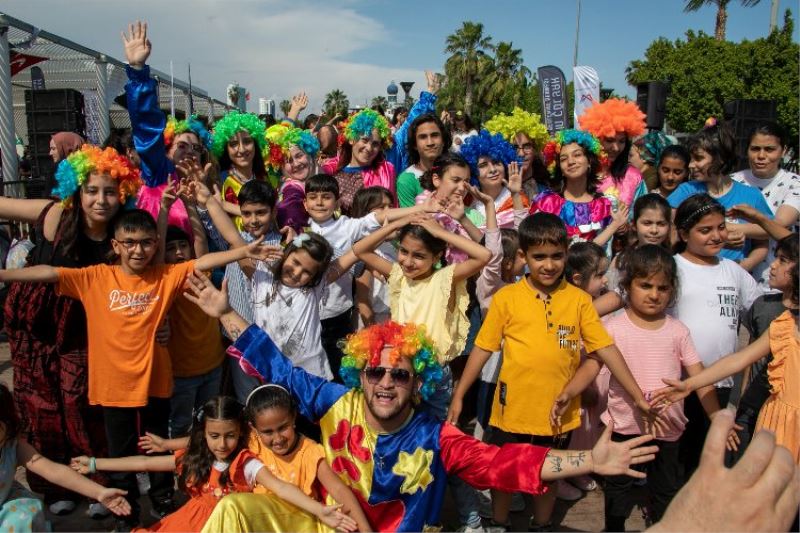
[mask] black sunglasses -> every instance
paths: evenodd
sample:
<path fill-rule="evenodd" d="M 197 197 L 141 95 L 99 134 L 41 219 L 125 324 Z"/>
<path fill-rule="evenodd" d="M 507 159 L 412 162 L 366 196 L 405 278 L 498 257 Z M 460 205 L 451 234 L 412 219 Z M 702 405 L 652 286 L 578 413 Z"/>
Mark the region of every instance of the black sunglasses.
<path fill-rule="evenodd" d="M 364 368 L 364 372 L 369 383 L 373 385 L 381 381 L 387 372 L 388 372 L 393 382 L 398 385 L 405 385 L 410 382 L 412 375 L 408 370 L 397 368 L 389 368 L 377 366 L 378 367 L 368 367 Z"/>

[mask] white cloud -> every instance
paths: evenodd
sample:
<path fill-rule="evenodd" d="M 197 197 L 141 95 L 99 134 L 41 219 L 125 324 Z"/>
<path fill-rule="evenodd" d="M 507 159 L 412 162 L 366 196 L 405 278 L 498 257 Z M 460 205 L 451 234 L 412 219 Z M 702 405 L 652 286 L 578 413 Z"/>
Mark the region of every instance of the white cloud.
<path fill-rule="evenodd" d="M 129 22 L 139 18 L 148 22 L 153 49 L 150 65 L 169 72 L 169 61 L 173 61 L 176 77 L 186 79 L 186 64 L 191 61 L 193 83 L 223 100 L 227 84 L 236 81 L 251 93 L 250 110 L 256 110 L 258 97 L 274 98 L 277 102 L 303 89 L 309 93 L 311 111 L 318 111 L 327 92 L 335 88 L 342 89 L 348 96 L 352 105 L 360 104 L 377 95 L 383 95 L 390 80 L 407 80 L 416 82 L 412 95 L 425 88 L 423 69 L 393 68 L 356 60 L 359 54 L 371 47 L 380 47 L 388 53 L 397 45 L 392 42 L 390 30 L 378 21 L 358 13 L 358 2 L 346 2 L 341 5 L 320 2 L 276 0 L 169 0 L 108 1 L 88 0 L 73 0 L 67 4 L 60 0 L 7 0 L 3 9 L 12 16 L 125 61 L 119 35 Z"/>

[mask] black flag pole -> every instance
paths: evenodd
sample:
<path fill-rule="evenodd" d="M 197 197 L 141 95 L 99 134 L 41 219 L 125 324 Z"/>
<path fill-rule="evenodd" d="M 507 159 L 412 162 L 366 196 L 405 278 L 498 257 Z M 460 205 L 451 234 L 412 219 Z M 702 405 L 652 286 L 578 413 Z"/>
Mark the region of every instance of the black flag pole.
<path fill-rule="evenodd" d="M 188 113 L 190 117 L 194 113 L 193 98 L 193 94 L 191 72 L 191 65 L 192 64 L 188 63 L 188 82 L 189 86 L 188 103 L 189 111 Z"/>

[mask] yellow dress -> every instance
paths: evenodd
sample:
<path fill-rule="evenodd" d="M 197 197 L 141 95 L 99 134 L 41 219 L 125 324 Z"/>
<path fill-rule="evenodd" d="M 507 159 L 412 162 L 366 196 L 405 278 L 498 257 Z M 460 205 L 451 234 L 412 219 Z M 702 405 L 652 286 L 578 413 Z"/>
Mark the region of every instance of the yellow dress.
<path fill-rule="evenodd" d="M 228 173 L 223 182 L 222 192 L 222 200 L 226 201 L 233 204 L 238 205 L 238 195 L 243 185 L 232 173 Z M 243 231 L 243 224 L 240 216 L 236 216 L 232 218 L 235 225 L 239 231 Z"/>
<path fill-rule="evenodd" d="M 469 321 L 465 313 L 470 302 L 466 287 L 466 281 L 462 280 L 453 286 L 454 264 L 437 270 L 430 277 L 420 280 L 411 280 L 405 277 L 399 264 L 395 263 L 392 267 L 388 281 L 391 319 L 399 323 L 411 322 L 425 325 L 426 332 L 437 348 L 439 364 L 445 365 L 460 355 L 464 348 L 469 329 Z"/>
<path fill-rule="evenodd" d="M 800 343 L 795 332 L 795 322 L 789 311 L 786 311 L 771 323 L 769 330 L 770 347 L 772 354 L 772 360 L 768 366 L 768 377 L 772 393 L 760 411 L 755 430 L 767 429 L 775 433 L 777 444 L 786 447 L 794 457 L 796 464 L 800 465 Z"/>

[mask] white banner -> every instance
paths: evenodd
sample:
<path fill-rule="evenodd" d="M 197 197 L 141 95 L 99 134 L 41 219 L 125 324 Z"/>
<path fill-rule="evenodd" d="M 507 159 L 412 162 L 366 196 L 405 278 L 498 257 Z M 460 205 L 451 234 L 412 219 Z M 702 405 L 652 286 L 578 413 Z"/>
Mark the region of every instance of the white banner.
<path fill-rule="evenodd" d="M 600 101 L 600 82 L 598 74 L 594 68 L 587 66 L 575 66 L 573 69 L 574 91 L 574 128 L 580 129 L 578 119 L 587 108 Z"/>

